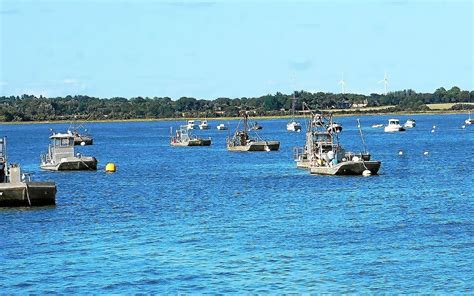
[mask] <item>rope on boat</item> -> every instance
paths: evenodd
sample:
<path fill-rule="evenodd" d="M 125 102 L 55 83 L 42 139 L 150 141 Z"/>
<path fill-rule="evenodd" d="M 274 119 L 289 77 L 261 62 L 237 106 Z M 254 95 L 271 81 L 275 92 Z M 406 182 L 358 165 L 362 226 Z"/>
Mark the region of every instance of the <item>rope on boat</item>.
<path fill-rule="evenodd" d="M 32 203 L 31 205 L 31 201 L 30 199 L 28 190 L 29 188 L 27 183 L 25 181 L 25 187 L 26 195 L 28 202 L 28 203 L 31 208 Z"/>
<path fill-rule="evenodd" d="M 80 158 L 78 158 L 88 169 L 94 171 L 94 168 L 93 170 L 90 166 L 86 165 L 88 164 L 86 163 Z"/>

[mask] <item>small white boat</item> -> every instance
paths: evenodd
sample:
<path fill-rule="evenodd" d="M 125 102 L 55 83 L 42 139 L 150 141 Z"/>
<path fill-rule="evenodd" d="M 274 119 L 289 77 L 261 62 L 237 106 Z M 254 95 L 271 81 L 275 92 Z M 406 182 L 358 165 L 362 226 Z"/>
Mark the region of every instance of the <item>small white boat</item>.
<path fill-rule="evenodd" d="M 407 128 L 412 128 L 416 126 L 416 121 L 413 119 L 409 119 L 405 122 L 404 127 Z"/>
<path fill-rule="evenodd" d="M 194 120 L 188 120 L 187 123 L 187 129 L 196 129 L 197 127 L 197 125 L 196 125 Z"/>
<path fill-rule="evenodd" d="M 210 129 L 210 125 L 208 124 L 207 120 L 203 120 L 199 125 L 199 129 L 204 130 Z"/>
<path fill-rule="evenodd" d="M 300 132 L 302 127 L 300 123 L 293 120 L 293 121 L 287 123 L 287 131 Z"/>
<path fill-rule="evenodd" d="M 292 117 L 291 121 L 287 123 L 287 131 L 298 132 L 300 132 L 302 127 L 301 128 L 301 124 L 295 120 L 295 108 L 296 98 L 294 94 L 293 93 L 292 104 Z"/>
<path fill-rule="evenodd" d="M 380 128 L 384 126 L 383 124 L 375 124 L 371 126 L 373 127 L 371 128 Z"/>
<path fill-rule="evenodd" d="M 405 129 L 404 127 L 400 125 L 400 123 L 398 119 L 389 119 L 388 124 L 388 125 L 384 127 L 384 131 L 387 132 L 396 132 L 405 131 Z"/>
<path fill-rule="evenodd" d="M 221 123 L 222 124 L 217 125 L 217 129 L 220 130 L 227 130 L 228 128 L 228 127 Z"/>
<path fill-rule="evenodd" d="M 471 113 L 469 110 L 469 115 L 468 119 L 465 120 L 465 124 L 472 125 L 470 124 L 474 124 L 474 119 L 472 118 L 471 117 Z"/>

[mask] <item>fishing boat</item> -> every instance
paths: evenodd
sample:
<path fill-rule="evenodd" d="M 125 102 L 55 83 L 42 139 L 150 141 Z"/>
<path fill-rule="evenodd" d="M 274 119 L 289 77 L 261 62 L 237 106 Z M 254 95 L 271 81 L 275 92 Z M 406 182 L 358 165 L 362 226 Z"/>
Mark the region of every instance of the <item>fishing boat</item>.
<path fill-rule="evenodd" d="M 292 117 L 291 121 L 287 123 L 287 131 L 298 132 L 300 132 L 302 127 L 301 128 L 301 124 L 295 120 L 295 105 L 296 99 L 294 94 L 293 93 L 292 104 Z"/>
<path fill-rule="evenodd" d="M 263 139 L 253 130 L 249 129 L 248 122 L 248 111 L 240 111 L 242 118 L 239 123 L 233 136 L 226 139 L 227 145 L 227 150 L 232 151 L 240 151 L 244 152 L 249 151 L 276 151 L 279 149 L 280 143 L 279 141 L 268 141 Z M 250 132 L 252 132 L 256 135 L 252 136 L 251 137 Z"/>
<path fill-rule="evenodd" d="M 188 120 L 187 123 L 187 129 L 197 129 L 197 125 L 194 120 Z"/>
<path fill-rule="evenodd" d="M 396 132 L 405 131 L 405 129 L 404 127 L 400 125 L 400 123 L 398 119 L 389 119 L 388 121 L 388 125 L 384 127 L 384 131 L 387 132 Z"/>
<path fill-rule="evenodd" d="M 249 130 L 261 130 L 263 127 L 255 121 L 252 125 L 251 124 Z"/>
<path fill-rule="evenodd" d="M 86 134 L 87 130 L 82 124 L 77 124 L 76 119 L 75 118 L 74 120 L 69 127 L 67 131 L 67 132 L 72 134 L 74 137 L 74 145 L 83 145 L 81 146 L 88 145 L 92 145 L 93 143 L 93 138 L 90 134 Z"/>
<path fill-rule="evenodd" d="M 32 182 L 29 174 L 22 173 L 19 164 L 12 164 L 8 165 L 6 143 L 6 138 L 0 138 L 0 207 L 40 206 L 55 205 L 56 187 L 55 182 Z"/>
<path fill-rule="evenodd" d="M 210 125 L 208 124 L 207 120 L 203 120 L 199 125 L 199 129 L 204 130 L 210 129 Z"/>
<path fill-rule="evenodd" d="M 40 167 L 45 170 L 61 171 L 66 170 L 97 170 L 97 166 L 98 160 L 94 157 L 84 156 L 79 153 L 75 154 L 74 141 L 74 135 L 71 133 L 54 133 L 50 138 L 51 142 L 48 148 L 48 153 L 41 155 L 41 162 Z"/>
<path fill-rule="evenodd" d="M 469 115 L 468 119 L 465 120 L 465 124 L 472 125 L 470 124 L 474 124 L 474 119 L 472 118 L 471 117 L 471 113 L 469 110 Z"/>
<path fill-rule="evenodd" d="M 362 142 L 364 146 L 364 152 L 356 153 L 345 150 L 340 143 L 339 136 L 342 131 L 342 126 L 334 122 L 332 114 L 327 113 L 311 112 L 311 118 L 308 123 L 308 128 L 306 134 L 306 142 L 304 147 L 299 147 L 295 148 L 295 160 L 298 168 L 308 169 L 311 174 L 328 175 L 366 175 L 377 174 L 381 164 L 380 161 L 371 160 L 371 155 L 367 151 L 360 126 L 359 126 Z"/>
<path fill-rule="evenodd" d="M 171 139 L 170 142 L 171 146 L 182 146 L 180 147 L 189 146 L 210 146 L 211 144 L 211 138 L 205 139 L 197 137 L 192 135 L 189 130 L 187 125 L 183 125 L 179 127 L 181 128 L 177 130 L 174 137 L 172 127 L 170 130 L 171 135 Z"/>
<path fill-rule="evenodd" d="M 405 122 L 404 127 L 407 128 L 414 128 L 416 125 L 416 121 L 413 119 L 409 119 Z"/>
<path fill-rule="evenodd" d="M 220 130 L 227 130 L 228 128 L 228 127 L 221 123 L 222 124 L 217 125 L 217 129 Z"/>

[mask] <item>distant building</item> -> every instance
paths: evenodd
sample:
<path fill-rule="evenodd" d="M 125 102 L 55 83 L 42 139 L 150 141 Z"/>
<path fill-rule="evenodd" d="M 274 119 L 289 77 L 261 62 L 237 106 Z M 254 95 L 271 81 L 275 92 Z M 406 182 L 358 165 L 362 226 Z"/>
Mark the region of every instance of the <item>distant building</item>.
<path fill-rule="evenodd" d="M 368 105 L 368 101 L 366 100 L 365 100 L 361 103 L 353 103 L 351 106 L 351 108 L 362 108 L 367 106 Z"/>

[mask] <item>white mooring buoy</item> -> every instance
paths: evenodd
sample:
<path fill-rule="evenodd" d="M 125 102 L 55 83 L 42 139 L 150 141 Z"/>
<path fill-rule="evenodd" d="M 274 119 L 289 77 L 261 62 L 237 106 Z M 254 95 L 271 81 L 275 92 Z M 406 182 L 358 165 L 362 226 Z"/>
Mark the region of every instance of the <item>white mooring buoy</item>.
<path fill-rule="evenodd" d="M 401 156 L 403 155 L 403 151 L 401 150 L 397 153 Z"/>
<path fill-rule="evenodd" d="M 422 154 L 427 155 L 430 153 L 427 151 L 426 151 Z"/>

